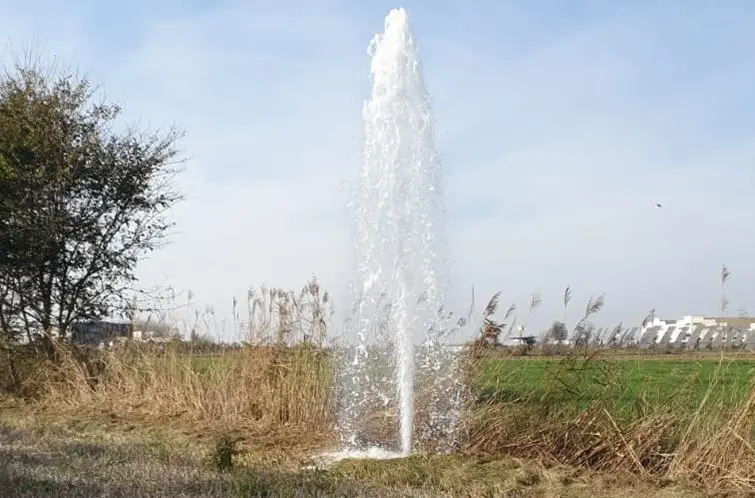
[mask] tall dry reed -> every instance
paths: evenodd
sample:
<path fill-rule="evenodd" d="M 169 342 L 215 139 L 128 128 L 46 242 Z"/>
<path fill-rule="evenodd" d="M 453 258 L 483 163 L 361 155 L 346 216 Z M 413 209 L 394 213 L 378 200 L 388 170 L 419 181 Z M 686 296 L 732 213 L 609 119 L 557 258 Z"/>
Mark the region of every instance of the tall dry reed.
<path fill-rule="evenodd" d="M 38 394 L 39 403 L 50 409 L 103 410 L 124 414 L 136 414 L 155 418 L 180 417 L 201 422 L 250 427 L 264 429 L 291 424 L 322 428 L 330 427 L 333 421 L 332 398 L 332 365 L 329 351 L 307 345 L 290 348 L 274 346 L 245 347 L 222 355 L 200 355 L 182 354 L 169 349 L 164 352 L 145 352 L 136 347 L 120 349 L 99 354 L 90 368 L 67 352 L 61 352 L 59 364 L 43 363 L 26 383 Z"/>

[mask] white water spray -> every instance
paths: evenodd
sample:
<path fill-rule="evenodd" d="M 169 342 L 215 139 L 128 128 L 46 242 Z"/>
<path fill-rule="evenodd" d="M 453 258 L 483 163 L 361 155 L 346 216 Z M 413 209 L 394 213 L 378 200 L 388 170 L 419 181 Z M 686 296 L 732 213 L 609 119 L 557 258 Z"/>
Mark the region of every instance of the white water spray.
<path fill-rule="evenodd" d="M 384 33 L 378 34 L 370 43 L 372 87 L 371 97 L 363 107 L 365 134 L 364 161 L 356 207 L 357 234 L 356 247 L 357 271 L 355 290 L 357 302 L 351 318 L 350 328 L 356 343 L 343 363 L 339 385 L 341 409 L 339 425 L 343 445 L 349 450 L 363 450 L 381 437 L 369 435 L 368 421 L 394 409 L 398 424 L 400 454 L 406 455 L 412 452 L 415 399 L 416 364 L 430 376 L 428 419 L 424 426 L 436 425 L 441 418 L 449 426 L 449 418 L 438 417 L 438 406 L 433 397 L 439 397 L 439 386 L 457 393 L 458 377 L 451 358 L 441 358 L 440 341 L 445 329 L 438 319 L 448 291 L 442 175 L 434 141 L 430 105 L 422 74 L 417 48 L 405 10 L 396 8 L 386 16 Z M 442 361 L 451 377 L 440 375 Z"/>

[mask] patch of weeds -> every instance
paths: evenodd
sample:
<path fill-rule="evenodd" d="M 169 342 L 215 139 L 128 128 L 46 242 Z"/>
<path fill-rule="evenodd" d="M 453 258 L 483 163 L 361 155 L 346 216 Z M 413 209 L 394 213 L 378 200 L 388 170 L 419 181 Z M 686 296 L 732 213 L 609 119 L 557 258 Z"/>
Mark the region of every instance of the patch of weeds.
<path fill-rule="evenodd" d="M 338 475 L 322 470 L 315 470 L 298 473 L 245 473 L 235 478 L 233 482 L 233 496 L 240 498 L 257 498 L 278 497 L 285 498 L 308 497 L 338 497 L 349 498 L 357 495 L 360 489 L 352 483 L 345 483 L 341 481 Z"/>
<path fill-rule="evenodd" d="M 169 444 L 165 441 L 161 439 L 151 439 L 146 442 L 145 448 L 149 455 L 156 459 L 158 461 L 164 464 L 171 464 L 174 459 L 174 452 Z"/>
<path fill-rule="evenodd" d="M 19 479 L 12 484 L 20 494 L 29 494 L 32 496 L 53 493 L 58 490 L 58 485 L 53 480 L 43 479 Z"/>
<path fill-rule="evenodd" d="M 216 439 L 215 445 L 210 457 L 211 463 L 215 470 L 222 472 L 228 472 L 233 469 L 234 462 L 234 458 L 239 452 L 236 446 L 238 441 L 235 439 L 227 435 L 222 435 Z"/>

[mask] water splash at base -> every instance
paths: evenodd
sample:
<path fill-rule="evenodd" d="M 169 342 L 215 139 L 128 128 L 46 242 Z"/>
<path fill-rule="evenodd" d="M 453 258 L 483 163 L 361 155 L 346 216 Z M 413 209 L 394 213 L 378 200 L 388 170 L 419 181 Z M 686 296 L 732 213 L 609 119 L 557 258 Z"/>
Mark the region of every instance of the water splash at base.
<path fill-rule="evenodd" d="M 378 447 L 371 447 L 364 450 L 345 450 L 321 454 L 313 458 L 313 463 L 304 468 L 307 469 L 326 469 L 344 460 L 354 459 L 386 460 L 403 458 L 406 456 L 401 453 L 391 451 Z"/>

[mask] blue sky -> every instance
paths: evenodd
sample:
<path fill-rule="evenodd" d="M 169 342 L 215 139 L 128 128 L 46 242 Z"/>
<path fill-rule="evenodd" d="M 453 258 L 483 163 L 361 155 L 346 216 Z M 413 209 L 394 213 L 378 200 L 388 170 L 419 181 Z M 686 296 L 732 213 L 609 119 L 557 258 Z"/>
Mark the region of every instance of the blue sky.
<path fill-rule="evenodd" d="M 361 106 L 369 91 L 367 45 L 391 7 L 407 8 L 420 46 L 428 88 L 433 99 L 439 147 L 446 172 L 449 233 L 458 306 L 465 308 L 472 284 L 479 298 L 501 290 L 524 310 L 530 293 L 539 291 L 544 301 L 531 322 L 536 329 L 561 316 L 561 294 L 568 283 L 575 289 L 570 319 L 575 321 L 590 294 L 607 293 L 599 324 L 635 323 L 652 307 L 662 316 L 716 312 L 720 296 L 719 271 L 724 262 L 732 272 L 729 290 L 732 313 L 741 307 L 755 313 L 755 266 L 751 255 L 755 234 L 748 228 L 755 210 L 755 69 L 750 48 L 755 46 L 755 4 L 744 1 L 492 1 L 469 3 L 428 0 L 391 4 L 382 1 L 148 2 L 138 0 L 116 7 L 101 2 L 0 2 L 0 62 L 29 47 L 79 69 L 125 109 L 124 118 L 150 128 L 177 124 L 188 131 L 183 146 L 189 159 L 179 183 L 188 198 L 174 213 L 177 229 L 172 244 L 144 262 L 139 271 L 144 281 L 192 290 L 198 303 L 214 306 L 219 317 L 229 314 L 233 295 L 243 299 L 247 288 L 264 282 L 297 289 L 315 272 L 336 297 L 345 296 L 349 254 L 347 188 L 360 166 Z"/>

